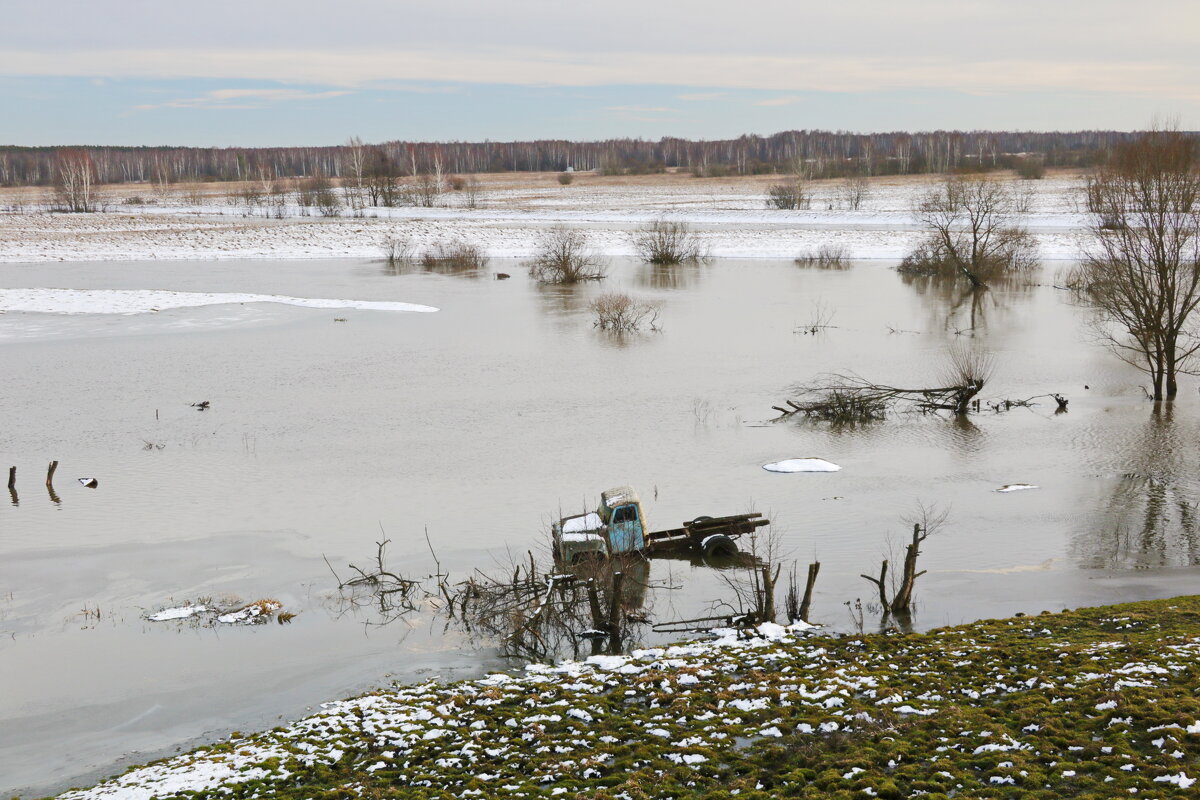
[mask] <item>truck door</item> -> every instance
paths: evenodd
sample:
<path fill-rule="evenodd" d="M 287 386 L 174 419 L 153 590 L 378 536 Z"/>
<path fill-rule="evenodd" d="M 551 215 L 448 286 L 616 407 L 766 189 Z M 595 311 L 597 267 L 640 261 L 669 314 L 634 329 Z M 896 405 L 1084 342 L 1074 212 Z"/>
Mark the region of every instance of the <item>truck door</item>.
<path fill-rule="evenodd" d="M 644 547 L 644 532 L 637 506 L 633 504 L 627 504 L 614 509 L 609 526 L 610 547 L 613 553 L 621 553 L 641 551 Z"/>

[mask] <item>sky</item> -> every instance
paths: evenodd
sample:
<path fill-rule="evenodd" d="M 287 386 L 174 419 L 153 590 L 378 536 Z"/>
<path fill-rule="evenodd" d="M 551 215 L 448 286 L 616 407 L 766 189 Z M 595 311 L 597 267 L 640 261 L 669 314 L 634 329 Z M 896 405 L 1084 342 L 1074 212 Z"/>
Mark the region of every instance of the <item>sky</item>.
<path fill-rule="evenodd" d="M 367 141 L 643 137 L 722 138 L 792 129 L 874 131 L 952 129 L 1063 130 L 1143 128 L 1157 119 L 1200 129 L 1200 4 L 1192 0 L 891 0 L 724 0 L 593 0 L 589 3 L 534 0 L 357 0 L 341 3 L 310 0 L 59 0 L 37 3 L 3 0 L 5 22 L 0 30 L 0 144 L 41 145 L 81 144 L 250 146 L 338 144 L 355 135 Z"/>

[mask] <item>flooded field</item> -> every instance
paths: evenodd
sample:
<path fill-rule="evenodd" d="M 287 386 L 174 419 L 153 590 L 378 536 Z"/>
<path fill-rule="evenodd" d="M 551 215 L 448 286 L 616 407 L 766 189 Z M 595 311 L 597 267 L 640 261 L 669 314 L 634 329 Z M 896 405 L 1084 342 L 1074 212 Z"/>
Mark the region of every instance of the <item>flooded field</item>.
<path fill-rule="evenodd" d="M 490 643 L 419 615 L 387 625 L 340 602 L 330 568 L 370 561 L 380 538 L 390 538 L 390 566 L 408 576 L 435 571 L 426 535 L 452 581 L 532 551 L 546 555 L 551 518 L 594 507 L 603 489 L 626 483 L 639 489 L 652 527 L 672 527 L 700 515 L 764 512 L 790 558 L 822 561 L 813 620 L 843 630 L 853 625 L 845 603 L 871 596 L 863 579 L 906 533 L 903 518 L 920 502 L 950 508 L 949 524 L 924 545 L 915 624 L 927 627 L 991 616 L 1192 592 L 1199 575 L 1196 382 L 1185 379 L 1174 412 L 1156 415 L 1139 387 L 1142 377 L 1091 340 L 1087 313 L 1053 286 L 1053 265 L 1021 285 L 997 287 L 975 304 L 955 287 L 903 280 L 886 261 L 860 262 L 847 271 L 816 271 L 769 259 L 662 268 L 617 261 L 604 284 L 539 289 L 515 262 L 492 262 L 513 280 L 478 274 L 392 273 L 380 262 L 334 260 L 0 265 L 4 288 L 144 289 L 413 303 L 438 308 L 436 314 L 259 303 L 183 306 L 141 315 L 0 313 L 0 466 L 18 466 L 17 493 L 0 507 L 0 792 L 43 792 L 229 731 L 267 726 L 332 698 L 386 682 L 462 676 L 504 666 Z M 935 385 L 947 348 L 966 340 L 995 354 L 996 374 L 981 396 L 991 400 L 1063 393 L 1070 412 L 1055 415 L 1053 402 L 962 419 L 904 415 L 853 429 L 771 418 L 792 385 L 835 369 L 898 385 Z M 174 604 L 223 597 L 278 599 L 295 617 L 289 626 L 209 627 L 146 621 L 144 615 Z M 655 621 L 700 616 L 729 590 L 712 570 L 656 560 L 650 577 L 677 587 L 651 599 Z M 618 337 L 592 328 L 589 298 L 613 286 L 661 304 L 661 332 Z M 841 471 L 791 474 L 763 470 L 764 464 L 811 456 L 835 463 Z M 53 497 L 42 483 L 50 460 L 60 461 Z M 997 492 L 1018 482 L 1038 489 Z"/>

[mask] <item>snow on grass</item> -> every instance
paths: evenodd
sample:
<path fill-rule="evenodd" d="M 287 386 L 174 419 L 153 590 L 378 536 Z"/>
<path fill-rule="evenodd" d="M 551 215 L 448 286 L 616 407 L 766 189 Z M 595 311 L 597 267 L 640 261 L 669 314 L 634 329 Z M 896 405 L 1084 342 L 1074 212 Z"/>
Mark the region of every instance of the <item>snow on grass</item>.
<path fill-rule="evenodd" d="M 229 304 L 276 303 L 309 308 L 330 309 L 351 309 L 398 312 L 436 312 L 437 308 L 404 302 L 301 298 L 277 295 L 230 293 L 208 293 L 153 290 L 125 290 L 103 289 L 91 290 L 40 288 L 24 289 L 0 289 L 0 311 L 11 311 L 56 314 L 109 314 L 130 315 L 177 309 Z"/>
<path fill-rule="evenodd" d="M 1039 796 L 1124 796 L 1129 790 L 1158 797 L 1191 788 L 1200 751 L 1200 695 L 1200 598 L 1178 598 L 1104 609 L 986 622 L 919 633 L 817 638 L 798 627 L 764 624 L 754 631 L 722 631 L 713 639 L 491 675 L 477 680 L 405 687 L 326 705 L 317 714 L 265 733 L 240 738 L 139 768 L 98 786 L 65 794 L 69 800 L 147 800 L 156 796 L 300 798 L 401 795 L 416 797 L 517 797 L 576 796 L 693 798 L 731 795 L 825 797 L 849 793 L 897 797 L 929 794 L 985 797 L 993 786 Z M 1107 713 L 1115 702 L 1126 716 L 1114 727 Z M 1122 686 L 1135 673 L 1144 685 Z"/>
<path fill-rule="evenodd" d="M 808 457 L 789 459 L 762 465 L 764 470 L 781 473 L 822 472 L 834 472 L 842 470 L 841 466 L 820 458 Z"/>

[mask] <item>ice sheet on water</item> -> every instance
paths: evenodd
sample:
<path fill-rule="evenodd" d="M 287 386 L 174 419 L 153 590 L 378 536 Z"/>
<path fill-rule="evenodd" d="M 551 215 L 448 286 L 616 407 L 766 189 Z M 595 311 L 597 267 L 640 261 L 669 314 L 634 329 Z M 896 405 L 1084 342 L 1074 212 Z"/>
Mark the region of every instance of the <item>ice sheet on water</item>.
<path fill-rule="evenodd" d="M 816 472 L 834 472 L 842 470 L 841 466 L 820 458 L 807 457 L 801 458 L 788 459 L 763 465 L 763 469 L 769 471 L 783 473 Z"/>
<path fill-rule="evenodd" d="M 20 289 L 0 289 L 0 311 L 10 311 L 61 314 L 114 314 L 129 315 L 181 308 L 191 308 L 215 305 L 255 303 L 275 303 L 319 309 L 351 309 L 400 312 L 437 312 L 435 307 L 395 301 L 374 301 L 295 297 L 263 294 L 182 292 L 159 290 L 141 290 L 24 288 Z"/>
<path fill-rule="evenodd" d="M 1028 490 L 1038 489 L 1040 487 L 1036 485 L 1022 483 L 1006 484 L 995 491 L 1002 493 L 1007 493 Z"/>

